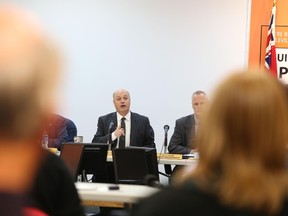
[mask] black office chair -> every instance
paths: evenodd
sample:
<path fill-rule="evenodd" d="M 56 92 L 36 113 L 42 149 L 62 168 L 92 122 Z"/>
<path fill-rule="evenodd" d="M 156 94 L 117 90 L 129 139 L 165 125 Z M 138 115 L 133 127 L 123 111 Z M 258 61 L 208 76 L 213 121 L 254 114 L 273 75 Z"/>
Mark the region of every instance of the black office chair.
<path fill-rule="evenodd" d="M 77 180 L 78 172 L 80 163 L 83 155 L 84 149 L 84 144 L 65 143 L 64 144 L 63 142 L 61 151 L 60 156 L 66 164 L 70 170 L 73 177 L 76 182 Z"/>
<path fill-rule="evenodd" d="M 83 181 L 90 181 L 95 182 L 106 183 L 107 181 L 107 172 L 106 168 L 107 164 L 107 157 L 108 145 L 103 143 L 83 143 L 84 145 L 84 151 L 79 170 L 79 174 L 83 175 L 82 176 Z M 92 179 L 88 179 L 86 175 L 92 175 Z"/>
<path fill-rule="evenodd" d="M 152 148 L 130 147 L 122 149 L 117 148 L 112 150 L 114 169 L 115 173 L 115 177 L 116 183 L 131 184 L 145 184 L 144 179 L 149 174 L 154 175 L 159 180 L 157 157 L 156 150 Z"/>
<path fill-rule="evenodd" d="M 168 178 L 169 179 L 171 177 L 172 173 L 172 169 L 171 164 L 164 164 L 164 173 L 160 171 L 159 170 L 159 174 L 160 174 Z M 161 158 L 161 153 L 160 156 Z"/>

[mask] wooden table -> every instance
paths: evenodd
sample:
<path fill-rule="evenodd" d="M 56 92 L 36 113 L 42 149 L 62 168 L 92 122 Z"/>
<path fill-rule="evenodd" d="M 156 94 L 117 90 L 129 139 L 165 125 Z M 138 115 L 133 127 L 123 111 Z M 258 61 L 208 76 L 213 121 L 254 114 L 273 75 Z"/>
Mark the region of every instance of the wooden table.
<path fill-rule="evenodd" d="M 159 189 L 143 185 L 130 185 L 122 184 L 114 185 L 116 184 L 98 183 L 92 183 L 76 182 L 75 185 L 78 191 L 78 193 L 84 205 L 90 205 L 116 207 L 124 207 L 124 205 L 130 205 L 136 203 L 140 200 L 153 194 L 159 191 Z M 115 189 L 115 186 L 119 187 L 119 189 Z"/>

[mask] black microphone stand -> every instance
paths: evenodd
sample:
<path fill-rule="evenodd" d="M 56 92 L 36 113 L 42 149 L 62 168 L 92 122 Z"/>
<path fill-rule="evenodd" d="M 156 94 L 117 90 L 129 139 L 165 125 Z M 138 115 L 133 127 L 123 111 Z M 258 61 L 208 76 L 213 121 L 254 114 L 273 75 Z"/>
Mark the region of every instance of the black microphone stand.
<path fill-rule="evenodd" d="M 111 145 L 110 138 L 108 136 L 108 142 L 107 140 L 108 147 L 108 151 L 109 151 L 113 150 L 111 149 Z M 110 136 L 112 135 L 108 135 Z"/>
<path fill-rule="evenodd" d="M 165 134 L 164 132 L 164 142 L 163 144 L 164 148 L 164 152 L 165 154 L 168 153 L 167 148 L 168 138 L 167 140 L 169 127 L 170 126 L 166 125 L 164 127 Z M 164 173 L 159 173 L 161 174 L 169 178 L 170 178 L 172 171 L 171 165 L 169 164 L 164 164 L 165 175 Z"/>
<path fill-rule="evenodd" d="M 164 141 L 164 151 L 165 155 L 167 152 L 167 134 L 168 134 L 167 130 L 165 130 Z"/>

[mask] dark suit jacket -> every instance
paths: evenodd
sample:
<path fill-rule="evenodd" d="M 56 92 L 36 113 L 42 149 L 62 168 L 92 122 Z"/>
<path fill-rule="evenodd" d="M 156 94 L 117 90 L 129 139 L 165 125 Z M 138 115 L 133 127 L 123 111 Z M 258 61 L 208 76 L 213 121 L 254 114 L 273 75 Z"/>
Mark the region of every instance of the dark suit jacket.
<path fill-rule="evenodd" d="M 61 150 L 62 144 L 62 142 L 66 142 L 68 137 L 66 128 L 65 119 L 63 116 L 57 114 L 53 114 L 49 119 L 48 125 L 46 125 L 45 130 L 48 134 L 49 141 L 48 143 L 48 147 L 51 147 L 56 148 L 59 150 Z"/>
<path fill-rule="evenodd" d="M 176 120 L 175 129 L 174 127 L 174 132 L 170 140 L 168 147 L 169 153 L 173 153 L 186 154 L 190 153 L 193 148 L 195 148 L 195 123 L 194 114 L 193 114 L 181 118 Z"/>
<path fill-rule="evenodd" d="M 131 123 L 130 142 L 130 146 L 150 147 L 155 148 L 154 137 L 154 131 L 150 124 L 148 117 L 140 115 L 136 113 L 131 113 Z M 104 116 L 99 117 L 97 127 L 97 131 L 92 141 L 94 143 L 106 143 L 111 142 L 111 133 L 116 129 L 117 125 L 117 117 L 116 112 L 113 112 L 108 114 Z M 117 139 L 111 143 L 112 148 L 115 148 L 117 144 Z M 111 127 L 110 131 L 108 131 L 109 129 L 109 125 Z M 112 123 L 114 124 L 111 128 Z"/>
<path fill-rule="evenodd" d="M 74 122 L 71 120 L 67 118 L 65 118 L 65 121 L 68 138 L 67 136 L 67 142 L 74 142 L 74 136 L 77 136 L 77 128 Z"/>

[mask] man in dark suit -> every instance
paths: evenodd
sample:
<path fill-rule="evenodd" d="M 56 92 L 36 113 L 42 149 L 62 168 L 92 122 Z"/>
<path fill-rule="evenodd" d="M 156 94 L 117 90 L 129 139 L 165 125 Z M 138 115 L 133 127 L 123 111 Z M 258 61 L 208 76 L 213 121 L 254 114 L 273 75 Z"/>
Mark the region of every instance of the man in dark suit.
<path fill-rule="evenodd" d="M 206 93 L 200 90 L 198 90 L 192 94 L 192 107 L 194 111 L 194 114 L 189 115 L 176 120 L 175 129 L 174 127 L 174 132 L 170 140 L 168 147 L 169 153 L 180 154 L 186 154 L 190 153 L 194 150 L 196 149 L 195 143 L 195 139 L 198 128 L 200 124 L 201 115 L 205 106 L 207 102 L 207 97 Z"/>
<path fill-rule="evenodd" d="M 113 94 L 113 102 L 117 112 L 110 113 L 106 115 L 99 117 L 97 126 L 97 130 L 92 141 L 94 143 L 111 143 L 111 148 L 122 148 L 126 146 L 137 146 L 150 147 L 155 148 L 154 137 L 154 131 L 150 124 L 149 118 L 130 111 L 130 96 L 129 92 L 123 89 L 118 89 Z M 115 183 L 115 175 L 112 163 L 107 163 L 106 170 L 107 168 L 107 182 L 111 183 Z M 100 215 L 106 216 L 107 215 L 111 215 L 111 212 L 116 209 L 110 208 L 100 207 L 101 211 Z"/>
<path fill-rule="evenodd" d="M 192 107 L 195 113 L 178 119 L 177 118 L 175 125 L 174 132 L 171 138 L 169 143 L 168 148 L 169 153 L 176 154 L 187 154 L 191 153 L 196 150 L 195 140 L 198 128 L 199 128 L 201 116 L 204 107 L 207 102 L 207 94 L 203 91 L 199 90 L 192 93 Z M 173 175 L 175 171 L 179 169 L 184 166 L 175 166 L 171 174 L 171 167 L 165 167 L 165 172 Z"/>
<path fill-rule="evenodd" d="M 111 143 L 111 147 L 114 148 L 121 146 L 121 136 L 124 140 L 125 146 L 137 146 L 150 147 L 155 148 L 154 137 L 154 131 L 150 124 L 149 118 L 130 111 L 130 96 L 129 92 L 123 89 L 118 89 L 113 94 L 113 102 L 117 112 L 110 113 L 104 116 L 99 117 L 98 121 L 97 130 L 92 141 L 94 143 Z M 120 122 L 124 121 L 124 127 Z M 122 120 L 122 118 L 126 118 Z"/>
<path fill-rule="evenodd" d="M 66 120 L 63 116 L 56 114 L 52 113 L 49 117 L 47 122 L 44 128 L 44 133 L 46 132 L 48 136 L 48 147 L 53 148 L 57 148 L 60 152 L 62 145 L 63 142 L 67 142 L 68 136 L 66 126 Z"/>
<path fill-rule="evenodd" d="M 67 133 L 67 142 L 74 142 L 74 137 L 77 136 L 77 128 L 75 124 L 71 119 L 65 118 L 65 122 Z"/>

